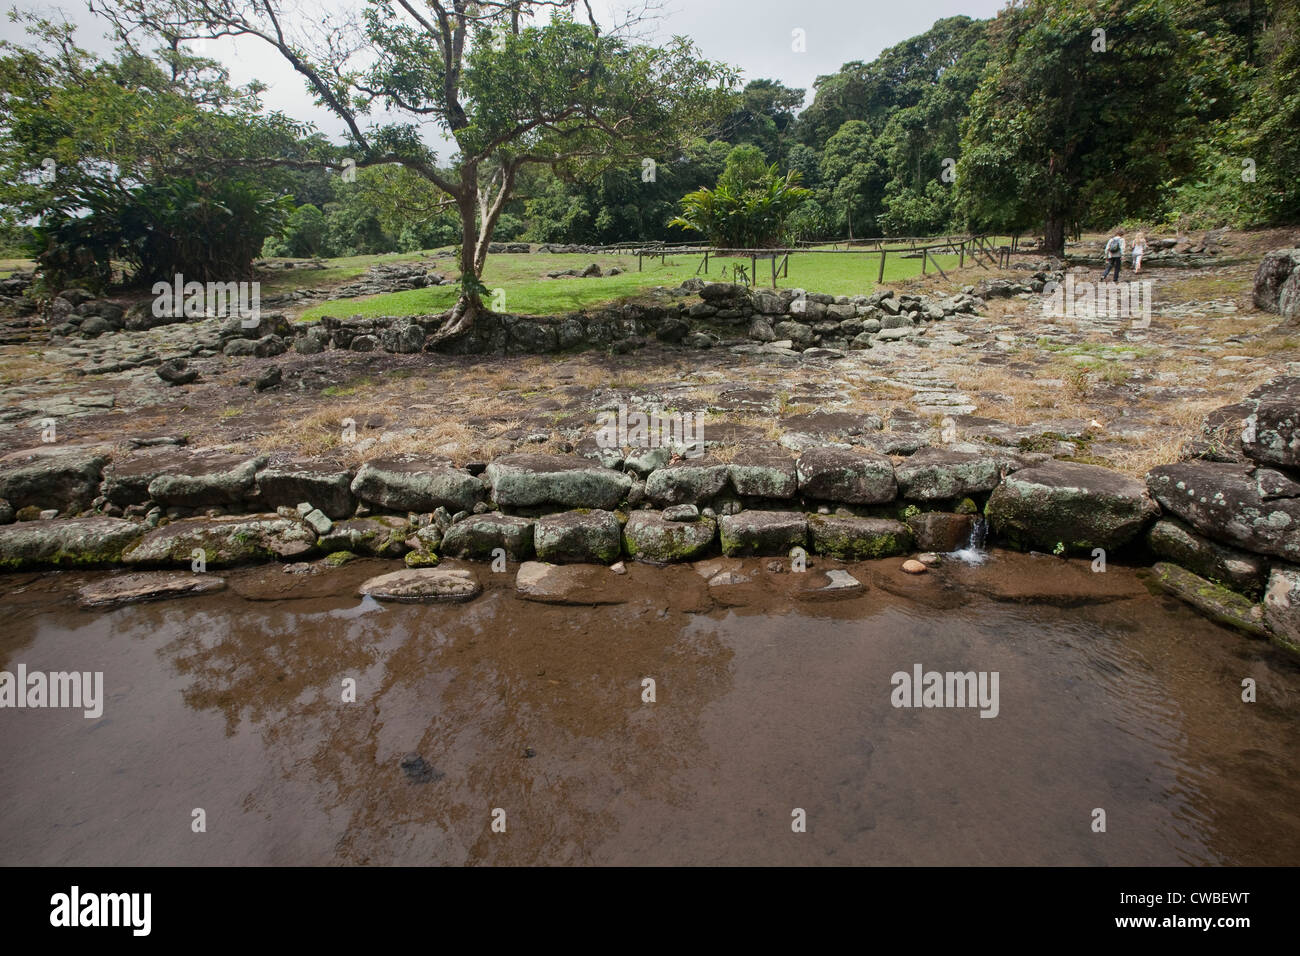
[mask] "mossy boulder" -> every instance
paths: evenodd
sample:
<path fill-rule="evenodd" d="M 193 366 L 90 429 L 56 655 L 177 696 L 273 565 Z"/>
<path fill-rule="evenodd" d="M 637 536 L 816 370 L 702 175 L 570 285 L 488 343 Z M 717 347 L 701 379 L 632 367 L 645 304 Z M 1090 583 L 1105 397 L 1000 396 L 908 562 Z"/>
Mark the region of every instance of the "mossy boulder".
<path fill-rule="evenodd" d="M 1259 637 L 1269 637 L 1264 620 L 1265 608 L 1231 590 L 1207 580 L 1174 564 L 1159 562 L 1152 567 L 1153 580 L 1163 589 L 1196 608 L 1212 620 Z"/>
<path fill-rule="evenodd" d="M 729 475 L 731 483 L 737 494 L 746 497 L 781 500 L 793 498 L 798 490 L 798 477 L 794 460 L 780 452 L 751 448 L 742 448 L 729 464 Z"/>
<path fill-rule="evenodd" d="M 876 504 L 892 502 L 897 495 L 897 486 L 893 464 L 887 456 L 854 448 L 814 447 L 803 452 L 797 462 L 798 491 L 807 499 L 852 504 Z"/>
<path fill-rule="evenodd" d="M 521 562 L 533 554 L 535 520 L 496 513 L 487 513 L 467 517 L 449 527 L 443 534 L 441 552 L 444 556 L 482 560 L 491 560 L 496 549 L 503 549 L 508 559 Z"/>
<path fill-rule="evenodd" d="M 65 514 L 74 514 L 88 509 L 98 492 L 103 470 L 110 458 L 96 449 L 74 448 L 58 449 L 52 448 L 35 450 L 7 456 L 0 465 L 0 497 L 8 501 L 14 510 L 33 506 L 40 510 L 55 509 Z"/>
<path fill-rule="evenodd" d="M 650 474 L 646 481 L 646 496 L 657 505 L 662 507 L 686 503 L 700 504 L 716 497 L 725 488 L 729 475 L 729 465 L 689 459 L 685 459 L 657 469 Z"/>
<path fill-rule="evenodd" d="M 148 526 L 128 520 L 106 517 L 42 520 L 0 526 L 0 570 L 15 570 L 48 567 L 72 568 L 109 566 L 118 563 L 124 550 L 144 536 Z"/>
<path fill-rule="evenodd" d="M 905 554 L 913 550 L 913 533 L 907 524 L 889 519 L 809 514 L 807 518 L 812 549 L 817 553 L 843 560 L 869 560 Z"/>
<path fill-rule="evenodd" d="M 666 520 L 661 513 L 652 511 L 638 511 L 630 515 L 623 529 L 623 547 L 629 557 L 646 563 L 663 564 L 694 560 L 704 555 L 712 545 L 717 535 L 717 524 L 713 518 L 700 517 L 693 521 L 683 522 Z"/>
<path fill-rule="evenodd" d="M 207 567 L 224 567 L 245 563 L 305 557 L 315 549 L 317 537 L 314 531 L 301 522 L 271 514 L 188 519 L 176 521 L 148 532 L 140 541 L 124 549 L 121 560 L 128 565 L 174 565 L 190 566 L 198 551 L 202 552 Z"/>
<path fill-rule="evenodd" d="M 724 555 L 731 556 L 756 555 L 786 555 L 793 547 L 806 547 L 808 524 L 805 514 L 793 512 L 776 512 L 748 510 L 735 514 L 722 516 L 719 521 L 721 546 Z"/>
<path fill-rule="evenodd" d="M 366 462 L 358 471 L 350 486 L 351 493 L 369 504 L 397 512 L 428 513 L 442 506 L 452 513 L 471 510 L 484 494 L 483 484 L 478 478 L 443 461 L 411 458 L 393 458 Z"/>
<path fill-rule="evenodd" d="M 572 456 L 539 454 L 508 455 L 495 460 L 486 468 L 486 477 L 491 486 L 493 498 L 500 507 L 508 509 L 547 506 L 578 508 L 612 509 L 620 503 L 632 485 L 632 476 L 592 464 L 589 460 Z"/>
<path fill-rule="evenodd" d="M 990 497 L 986 511 L 995 532 L 1017 548 L 1072 552 L 1089 551 L 1095 548 L 1118 549 L 1132 541 L 1160 511 L 1142 482 L 1098 466 L 1056 461 L 1021 470 L 1007 476 Z"/>
<path fill-rule="evenodd" d="M 320 537 L 317 543 L 319 548 L 326 553 L 345 551 L 377 557 L 402 557 L 409 548 L 405 543 L 410 534 L 410 525 L 407 520 L 391 516 L 377 516 L 368 518 L 358 518 L 334 523 L 329 533 Z"/>
<path fill-rule="evenodd" d="M 534 531 L 534 544 L 538 559 L 551 564 L 578 563 L 612 564 L 621 553 L 621 539 L 619 521 L 614 513 L 602 510 L 581 510 L 543 516 L 537 520 Z"/>
<path fill-rule="evenodd" d="M 1148 546 L 1157 555 L 1200 576 L 1216 582 L 1253 598 L 1259 598 L 1268 575 L 1268 564 L 1265 558 L 1219 544 L 1195 533 L 1191 528 L 1172 518 L 1162 518 L 1153 525 L 1147 535 Z"/>
<path fill-rule="evenodd" d="M 919 450 L 895 468 L 900 496 L 908 500 L 927 502 L 960 499 L 974 494 L 991 492 L 998 486 L 1004 475 L 1022 467 L 1023 461 L 1015 454 L 994 449 L 974 450 L 928 447 Z"/>

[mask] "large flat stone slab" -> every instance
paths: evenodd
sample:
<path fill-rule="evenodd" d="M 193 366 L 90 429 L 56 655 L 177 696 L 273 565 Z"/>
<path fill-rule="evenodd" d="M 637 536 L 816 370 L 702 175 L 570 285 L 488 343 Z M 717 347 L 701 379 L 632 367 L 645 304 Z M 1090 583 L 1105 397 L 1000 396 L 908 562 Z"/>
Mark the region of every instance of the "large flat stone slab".
<path fill-rule="evenodd" d="M 538 454 L 520 454 L 501 457 L 487 466 L 486 475 L 491 486 L 494 499 L 501 508 L 531 508 L 548 505 L 569 508 L 583 507 L 610 510 L 620 503 L 633 483 L 629 475 L 594 465 L 588 460 L 578 457 Z"/>
<path fill-rule="evenodd" d="M 667 521 L 659 511 L 638 511 L 630 515 L 623 529 L 623 545 L 627 555 L 636 560 L 653 564 L 664 564 L 682 561 L 690 561 L 702 556 L 710 549 L 717 534 L 717 521 L 708 517 L 700 517 L 693 521 Z"/>
<path fill-rule="evenodd" d="M 617 576 L 606 567 L 589 565 L 555 565 L 542 562 L 530 561 L 521 565 L 516 576 L 516 591 L 521 598 L 540 603 L 583 606 L 618 604 L 625 602 L 619 589 Z"/>
<path fill-rule="evenodd" d="M 434 460 L 404 459 L 394 458 L 369 461 L 361 466 L 351 484 L 351 493 L 361 500 L 388 510 L 402 512 L 427 513 L 442 507 L 452 513 L 471 510 L 484 494 L 483 484 L 478 478 L 447 463 Z"/>
<path fill-rule="evenodd" d="M 128 604 L 198 595 L 222 590 L 225 586 L 225 579 L 205 573 L 141 572 L 108 577 L 85 585 L 78 590 L 80 605 L 86 608 L 110 608 Z"/>
<path fill-rule="evenodd" d="M 124 550 L 143 536 L 148 529 L 143 524 L 122 519 L 106 517 L 84 518 L 21 522 L 0 527 L 0 570 L 13 570 L 46 567 L 91 567 L 111 565 L 119 561 Z"/>
<path fill-rule="evenodd" d="M 149 532 L 143 539 L 123 551 L 122 562 L 129 565 L 191 565 L 196 553 L 202 551 L 206 567 L 219 567 L 270 560 L 298 558 L 309 554 L 316 546 L 317 534 L 302 522 L 270 514 L 177 520 Z"/>
<path fill-rule="evenodd" d="M 1151 492 L 1164 510 L 1182 519 L 1203 536 L 1251 552 L 1269 555 L 1300 564 L 1300 497 L 1272 497 L 1268 492 L 1282 489 L 1271 485 L 1285 486 L 1285 476 L 1269 469 L 1250 470 L 1248 465 L 1198 461 L 1188 461 L 1155 467 L 1146 477 Z"/>
<path fill-rule="evenodd" d="M 1055 551 L 1062 547 L 1069 552 L 1090 551 L 1095 548 L 1116 549 L 1128 544 L 1160 513 L 1142 481 L 1093 465 L 1054 461 L 1015 472 L 1007 477 L 991 495 L 986 511 L 995 532 L 1019 548 Z"/>
<path fill-rule="evenodd" d="M 854 504 L 875 504 L 892 502 L 898 494 L 893 464 L 887 456 L 854 448 L 817 447 L 808 449 L 802 453 L 797 462 L 798 487 L 801 494 L 807 499 Z"/>
<path fill-rule="evenodd" d="M 418 568 L 402 570 L 381 575 L 366 581 L 360 586 L 359 594 L 379 600 L 403 603 L 445 602 L 457 602 L 468 601 L 480 594 L 482 589 L 473 572 L 467 569 Z"/>

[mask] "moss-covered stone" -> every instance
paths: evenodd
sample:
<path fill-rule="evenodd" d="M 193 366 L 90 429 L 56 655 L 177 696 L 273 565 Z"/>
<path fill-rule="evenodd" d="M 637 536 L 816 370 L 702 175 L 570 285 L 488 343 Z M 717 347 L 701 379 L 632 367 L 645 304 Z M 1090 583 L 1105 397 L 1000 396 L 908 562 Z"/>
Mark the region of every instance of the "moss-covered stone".
<path fill-rule="evenodd" d="M 807 518 L 810 539 L 814 552 L 844 560 L 868 560 L 894 556 L 910 552 L 913 548 L 913 534 L 907 525 L 891 519 L 852 517 L 810 514 Z"/>
<path fill-rule="evenodd" d="M 24 522 L 0 527 L 0 570 L 15 570 L 46 567 L 102 567 L 118 563 L 124 549 L 139 540 L 148 529 L 145 525 L 127 520 L 107 517 L 74 518 Z"/>
<path fill-rule="evenodd" d="M 1196 608 L 1212 620 L 1259 637 L 1270 637 L 1264 622 L 1264 607 L 1232 591 L 1170 563 L 1160 562 L 1152 567 L 1153 580 L 1163 589 Z"/>
<path fill-rule="evenodd" d="M 704 516 L 689 522 L 667 521 L 660 512 L 640 511 L 629 516 L 623 531 L 623 549 L 629 557 L 646 563 L 661 564 L 690 561 L 702 556 L 710 549 L 715 539 L 717 526 L 714 519 Z"/>
<path fill-rule="evenodd" d="M 721 544 L 723 553 L 728 556 L 757 555 L 770 556 L 787 555 L 792 547 L 806 547 L 808 523 L 804 514 L 792 512 L 775 512 L 747 510 L 736 514 L 722 516 L 719 522 Z"/>

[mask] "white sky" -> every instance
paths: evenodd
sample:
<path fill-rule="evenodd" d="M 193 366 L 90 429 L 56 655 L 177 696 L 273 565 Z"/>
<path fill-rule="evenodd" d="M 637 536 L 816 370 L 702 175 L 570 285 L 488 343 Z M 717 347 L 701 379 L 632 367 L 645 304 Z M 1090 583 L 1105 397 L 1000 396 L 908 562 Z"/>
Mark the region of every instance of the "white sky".
<path fill-rule="evenodd" d="M 693 39 L 705 57 L 729 63 L 743 70 L 743 79 L 771 78 L 807 91 L 811 103 L 813 82 L 817 76 L 836 72 L 843 63 L 853 60 L 871 61 L 884 49 L 927 30 L 937 19 L 962 14 L 977 18 L 993 17 L 1005 4 L 1002 0 L 741 0 L 661 0 L 666 4 L 654 32 L 661 37 L 684 35 Z M 237 84 L 257 79 L 268 85 L 263 101 L 269 108 L 282 110 L 297 119 L 310 121 L 337 141 L 343 125 L 313 103 L 300 77 L 258 40 L 224 40 L 209 42 L 204 54 L 224 62 Z M 105 37 L 105 21 L 87 12 L 86 4 L 63 0 L 58 4 L 19 0 L 16 8 L 48 15 L 58 10 L 81 28 L 77 38 L 81 46 L 103 53 L 113 46 Z M 305 23 L 320 23 L 324 11 L 342 13 L 360 8 L 361 0 L 311 0 L 295 5 Z M 601 22 L 610 23 L 609 12 L 627 10 L 630 0 L 592 0 Z M 20 39 L 13 24 L 0 20 L 0 34 L 7 39 Z M 793 51 L 794 30 L 804 30 L 806 52 Z"/>

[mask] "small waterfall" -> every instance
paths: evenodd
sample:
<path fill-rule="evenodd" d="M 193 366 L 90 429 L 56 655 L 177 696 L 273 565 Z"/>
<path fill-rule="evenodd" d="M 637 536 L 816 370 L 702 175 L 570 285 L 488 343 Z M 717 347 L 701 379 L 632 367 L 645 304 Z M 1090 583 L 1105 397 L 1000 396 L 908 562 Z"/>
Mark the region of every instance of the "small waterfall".
<path fill-rule="evenodd" d="M 976 516 L 973 521 L 970 536 L 966 547 L 952 553 L 951 557 L 968 564 L 977 565 L 984 563 L 989 558 L 985 546 L 988 529 L 986 520 L 982 517 Z"/>

